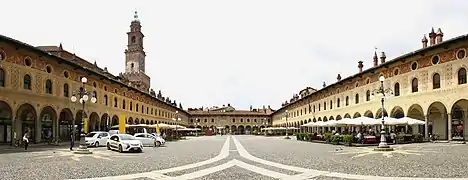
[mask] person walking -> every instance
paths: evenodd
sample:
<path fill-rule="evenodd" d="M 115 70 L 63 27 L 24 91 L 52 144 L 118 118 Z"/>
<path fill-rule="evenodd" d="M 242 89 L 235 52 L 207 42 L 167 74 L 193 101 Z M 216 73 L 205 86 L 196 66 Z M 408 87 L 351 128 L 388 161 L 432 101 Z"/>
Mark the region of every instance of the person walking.
<path fill-rule="evenodd" d="M 26 152 L 28 149 L 29 141 L 28 136 L 28 132 L 26 132 L 23 137 L 23 139 L 25 150 Z"/>
<path fill-rule="evenodd" d="M 70 151 L 73 151 L 74 143 L 74 139 L 75 139 L 72 133 L 70 136 Z"/>

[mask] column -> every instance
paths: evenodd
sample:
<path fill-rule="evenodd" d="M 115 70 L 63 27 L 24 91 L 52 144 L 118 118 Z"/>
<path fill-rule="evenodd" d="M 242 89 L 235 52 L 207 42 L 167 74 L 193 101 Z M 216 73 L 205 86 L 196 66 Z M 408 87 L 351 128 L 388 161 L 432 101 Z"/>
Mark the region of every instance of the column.
<path fill-rule="evenodd" d="M 428 129 L 428 119 L 427 115 L 423 116 L 425 117 L 425 122 L 424 126 L 425 130 L 424 136 L 426 139 L 429 138 L 428 132 L 429 134 Z"/>
<path fill-rule="evenodd" d="M 448 140 L 451 140 L 452 138 L 452 133 L 451 135 L 452 129 L 452 118 L 451 113 L 447 113 L 447 122 L 448 130 L 447 128 L 448 134 L 447 132 L 448 136 Z"/>

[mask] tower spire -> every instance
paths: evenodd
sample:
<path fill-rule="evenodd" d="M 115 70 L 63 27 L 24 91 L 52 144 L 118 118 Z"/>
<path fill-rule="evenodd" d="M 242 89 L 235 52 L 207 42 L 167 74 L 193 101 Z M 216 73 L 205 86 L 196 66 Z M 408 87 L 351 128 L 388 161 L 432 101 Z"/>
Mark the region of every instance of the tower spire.
<path fill-rule="evenodd" d="M 135 9 L 134 14 L 134 21 L 139 22 L 138 15 L 138 13 Z"/>

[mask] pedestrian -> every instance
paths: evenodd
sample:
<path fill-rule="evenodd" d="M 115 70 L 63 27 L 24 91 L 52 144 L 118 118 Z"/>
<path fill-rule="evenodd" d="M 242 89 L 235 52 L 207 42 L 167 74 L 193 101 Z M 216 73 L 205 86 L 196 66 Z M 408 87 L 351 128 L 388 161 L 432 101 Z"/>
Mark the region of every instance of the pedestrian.
<path fill-rule="evenodd" d="M 23 139 L 25 150 L 26 152 L 28 149 L 29 140 L 28 137 L 28 132 L 26 132 L 23 137 Z"/>
<path fill-rule="evenodd" d="M 72 133 L 70 136 L 70 151 L 73 151 L 74 143 L 74 137 Z"/>

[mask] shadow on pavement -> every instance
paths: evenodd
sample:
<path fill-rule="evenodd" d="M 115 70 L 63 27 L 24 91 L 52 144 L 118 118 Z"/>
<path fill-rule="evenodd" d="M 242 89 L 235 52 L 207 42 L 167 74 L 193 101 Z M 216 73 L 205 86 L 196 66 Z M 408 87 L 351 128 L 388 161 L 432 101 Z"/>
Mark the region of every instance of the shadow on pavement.
<path fill-rule="evenodd" d="M 69 144 L 64 144 L 66 143 L 58 145 L 40 144 L 33 144 L 29 146 L 27 151 L 25 151 L 24 146 L 19 146 L 15 148 L 15 147 L 9 145 L 1 146 L 0 147 L 0 154 L 20 153 L 23 152 L 34 152 L 51 150 L 56 149 L 69 148 Z M 74 149 L 78 148 L 78 145 L 75 145 Z"/>

